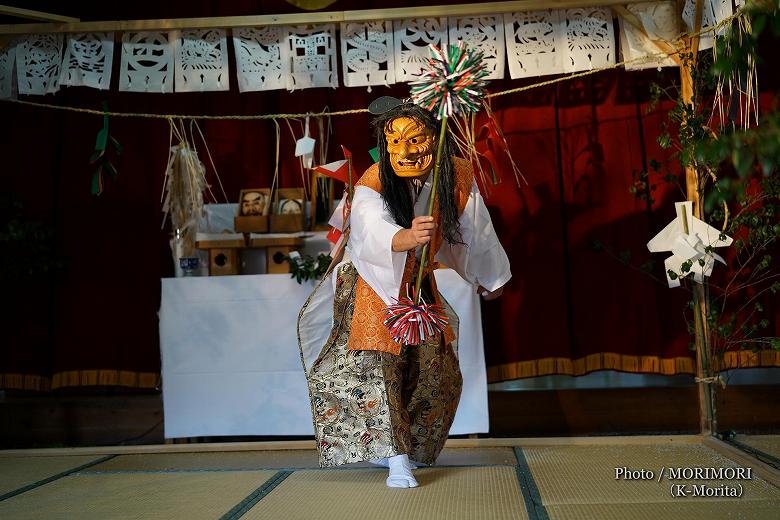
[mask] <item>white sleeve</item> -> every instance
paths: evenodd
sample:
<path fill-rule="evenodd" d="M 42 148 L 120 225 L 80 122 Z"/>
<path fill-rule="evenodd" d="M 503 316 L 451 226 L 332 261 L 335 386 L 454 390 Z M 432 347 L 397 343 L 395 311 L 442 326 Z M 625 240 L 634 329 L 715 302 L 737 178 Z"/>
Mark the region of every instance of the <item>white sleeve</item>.
<path fill-rule="evenodd" d="M 475 181 L 464 211 L 459 219 L 463 244 L 456 244 L 452 245 L 445 241 L 436 256 L 436 260 L 454 269 L 463 278 L 470 283 L 480 285 L 489 291 L 493 291 L 505 285 L 511 277 L 511 272 L 508 258 L 495 233 L 489 213 Z"/>
<path fill-rule="evenodd" d="M 393 217 L 385 207 L 380 194 L 366 186 L 356 186 L 350 216 L 350 233 L 348 247 L 349 257 L 359 274 L 386 304 L 390 305 L 399 294 L 407 256 L 407 252 L 392 252 L 392 237 L 403 228 L 395 223 Z"/>

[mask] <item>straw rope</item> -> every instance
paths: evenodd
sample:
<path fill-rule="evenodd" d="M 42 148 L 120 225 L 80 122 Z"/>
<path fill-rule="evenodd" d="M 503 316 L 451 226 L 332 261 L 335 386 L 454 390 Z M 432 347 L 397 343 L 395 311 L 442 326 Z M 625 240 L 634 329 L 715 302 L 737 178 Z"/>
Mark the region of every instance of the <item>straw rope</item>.
<path fill-rule="evenodd" d="M 129 112 L 116 112 L 35 102 L 15 99 L 4 99 L 3 101 L 41 108 L 46 108 L 100 116 L 107 114 L 112 117 L 128 117 L 152 119 L 225 120 L 253 120 L 298 119 L 306 117 L 326 117 L 341 116 L 367 113 L 368 109 L 353 109 L 329 112 L 281 113 L 273 114 L 235 115 L 200 115 L 160 114 Z M 580 72 L 570 74 L 524 86 L 487 94 L 486 98 L 493 98 L 543 87 L 617 68 L 628 64 L 673 56 L 681 53 L 686 49 L 677 49 L 672 52 L 662 52 L 651 54 Z M 684 34 L 680 39 L 687 37 L 693 37 L 716 31 L 725 26 L 743 13 L 747 6 L 743 6 L 734 13 L 717 24 L 695 32 Z"/>

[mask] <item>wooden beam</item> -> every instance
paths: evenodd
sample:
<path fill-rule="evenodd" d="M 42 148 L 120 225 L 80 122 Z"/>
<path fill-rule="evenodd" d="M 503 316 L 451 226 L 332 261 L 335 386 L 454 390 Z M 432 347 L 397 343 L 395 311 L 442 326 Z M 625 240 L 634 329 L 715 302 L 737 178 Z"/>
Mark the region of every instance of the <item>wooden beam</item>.
<path fill-rule="evenodd" d="M 20 18 L 39 21 L 48 22 L 76 23 L 81 19 L 72 17 L 20 8 L 11 6 L 0 5 L 0 15 Z"/>
<path fill-rule="evenodd" d="M 703 445 L 712 449 L 742 467 L 748 467 L 752 469 L 755 474 L 776 487 L 780 488 L 780 471 L 749 454 L 742 451 L 734 446 L 714 437 L 708 436 L 703 439 Z"/>
<path fill-rule="evenodd" d="M 511 1 L 450 5 L 442 5 L 389 9 L 375 9 L 355 11 L 338 11 L 246 16 L 167 19 L 104 21 L 54 23 L 16 24 L 0 25 L 0 34 L 30 34 L 80 32 L 135 31 L 250 27 L 277 25 L 301 25 L 317 23 L 357 22 L 375 20 L 387 20 L 420 17 L 436 17 L 497 14 L 508 12 L 520 12 L 540 10 L 621 5 L 646 2 L 647 0 L 515 0 Z"/>

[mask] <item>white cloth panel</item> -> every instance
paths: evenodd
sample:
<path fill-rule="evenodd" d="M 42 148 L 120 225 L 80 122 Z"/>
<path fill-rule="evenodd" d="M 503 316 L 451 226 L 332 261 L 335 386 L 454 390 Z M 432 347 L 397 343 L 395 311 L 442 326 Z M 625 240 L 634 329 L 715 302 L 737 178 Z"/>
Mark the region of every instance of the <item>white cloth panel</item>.
<path fill-rule="evenodd" d="M 447 25 L 447 19 L 443 18 L 421 18 L 401 20 L 393 20 L 394 33 L 393 37 L 396 80 L 400 82 L 407 82 L 418 78 L 422 71 L 424 65 L 430 57 L 429 45 L 435 45 L 441 48 L 445 48 L 448 42 Z"/>
<path fill-rule="evenodd" d="M 119 87 L 119 91 L 172 93 L 174 89 L 174 72 L 175 42 L 178 36 L 177 31 L 165 32 L 136 32 L 130 31 L 122 34 L 122 46 Z"/>
<path fill-rule="evenodd" d="M 625 70 L 638 70 L 650 68 L 676 66 L 675 62 L 669 57 L 657 58 L 651 57 L 663 51 L 653 43 L 653 39 L 668 42 L 670 46 L 674 47 L 673 42 L 679 32 L 678 16 L 676 12 L 676 3 L 672 1 L 646 3 L 626 5 L 627 10 L 634 14 L 641 24 L 647 36 L 632 25 L 624 20 L 622 16 L 618 17 L 620 29 L 622 60 L 640 60 L 625 64 Z"/>
<path fill-rule="evenodd" d="M 56 92 L 59 88 L 59 82 L 62 59 L 63 35 L 55 33 L 30 35 L 21 38 L 16 44 L 16 55 L 18 90 L 19 94 L 43 95 Z"/>
<path fill-rule="evenodd" d="M 371 21 L 363 23 L 341 23 L 340 29 L 341 35 L 341 54 L 344 85 L 349 87 L 379 85 L 387 85 L 395 83 L 395 69 L 392 21 Z"/>
<path fill-rule="evenodd" d="M 512 13 L 504 14 L 506 50 L 510 73 L 512 79 L 562 73 L 567 52 L 565 45 L 564 21 L 561 17 L 561 11 L 555 10 Z"/>
<path fill-rule="evenodd" d="M 287 28 L 286 44 L 283 48 L 283 57 L 290 62 L 290 72 L 287 76 L 286 87 L 291 90 L 319 87 L 338 87 L 337 56 L 334 24 L 291 26 Z"/>
<path fill-rule="evenodd" d="M 290 69 L 290 61 L 283 58 L 283 28 L 276 25 L 256 28 L 233 28 L 233 37 L 239 92 L 245 92 L 280 89 L 285 88 Z"/>
<path fill-rule="evenodd" d="M 468 47 L 480 50 L 483 54 L 483 60 L 489 73 L 486 79 L 502 79 L 504 75 L 505 51 L 504 24 L 502 15 L 493 16 L 448 18 L 450 44 L 454 44 L 460 41 L 464 41 Z"/>
<path fill-rule="evenodd" d="M 163 278 L 160 313 L 160 331 L 165 429 L 165 438 L 241 435 L 313 435 L 311 407 L 296 336 L 296 320 L 300 309 L 313 288 L 313 283 L 298 284 L 286 274 L 205 277 Z M 452 270 L 438 270 L 436 274 L 439 289 L 460 316 L 459 339 L 459 360 L 463 377 L 463 391 L 451 434 L 483 433 L 488 431 L 487 388 L 479 302 L 472 285 L 465 282 Z"/>
<path fill-rule="evenodd" d="M 229 72 L 226 33 L 224 29 L 181 30 L 176 47 L 175 74 L 175 91 L 180 92 L 221 91 L 229 90 Z"/>
<path fill-rule="evenodd" d="M 68 34 L 64 54 L 60 79 L 60 86 L 85 86 L 102 90 L 109 90 L 112 71 L 114 47 L 114 32 L 106 33 L 78 33 Z"/>

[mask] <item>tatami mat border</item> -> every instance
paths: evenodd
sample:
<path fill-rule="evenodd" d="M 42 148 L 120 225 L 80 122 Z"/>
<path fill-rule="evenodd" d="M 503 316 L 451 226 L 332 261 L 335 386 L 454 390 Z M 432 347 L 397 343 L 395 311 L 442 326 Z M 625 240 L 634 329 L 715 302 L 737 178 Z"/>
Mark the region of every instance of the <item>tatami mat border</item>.
<path fill-rule="evenodd" d="M 82 470 L 114 458 L 117 455 L 111 454 L 87 463 L 35 482 L 4 494 L 0 496 L 0 501 L 5 500 L 44 485 L 64 477 L 78 472 Z"/>
<path fill-rule="evenodd" d="M 549 515 L 542 501 L 540 493 L 521 447 L 515 447 L 514 451 L 517 463 L 516 468 L 517 477 L 529 517 L 529 520 L 549 520 Z"/>
<path fill-rule="evenodd" d="M 219 519 L 221 520 L 236 520 L 242 516 L 259 502 L 263 498 L 267 495 L 290 475 L 294 472 L 282 470 L 278 472 L 261 486 Z"/>

